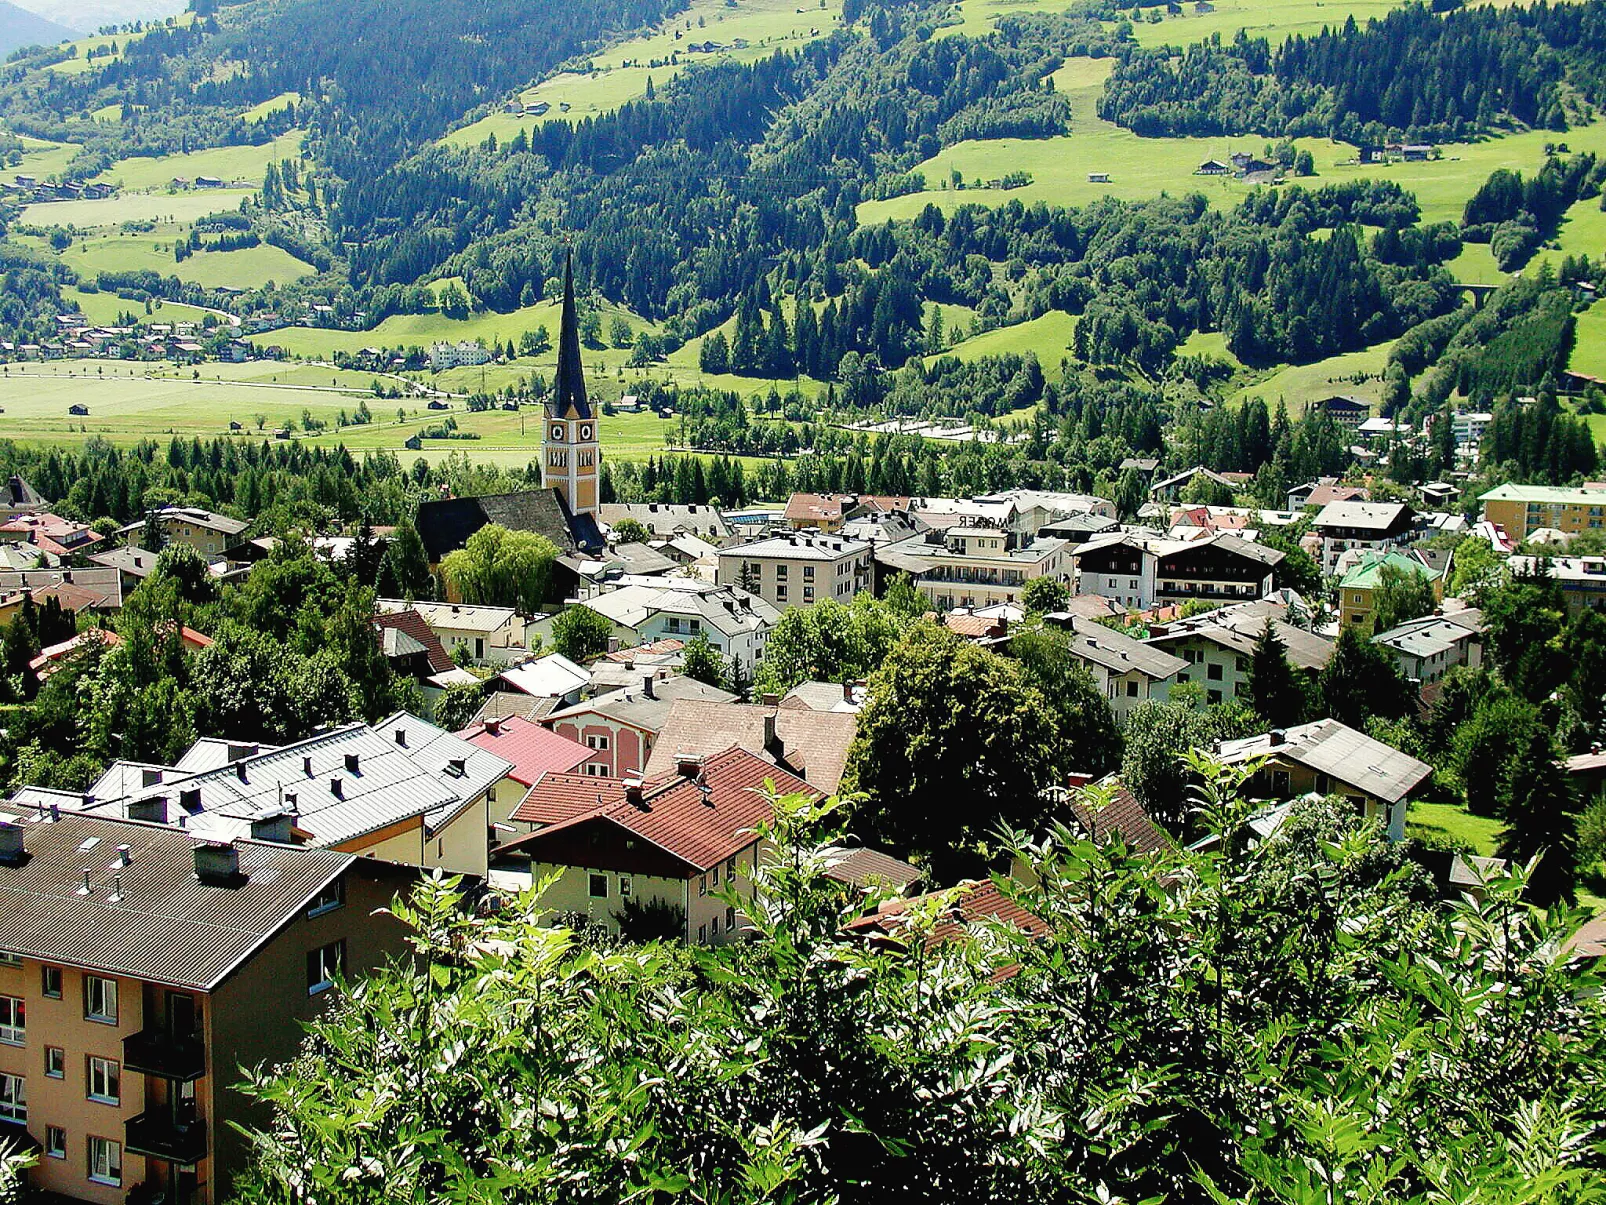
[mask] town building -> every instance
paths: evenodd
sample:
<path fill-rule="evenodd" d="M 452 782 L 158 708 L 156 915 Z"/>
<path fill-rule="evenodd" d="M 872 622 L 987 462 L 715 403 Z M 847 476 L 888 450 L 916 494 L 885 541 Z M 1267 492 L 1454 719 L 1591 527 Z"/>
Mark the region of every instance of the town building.
<path fill-rule="evenodd" d="M 716 580 L 719 585 L 750 590 L 772 606 L 781 609 L 828 599 L 844 603 L 871 586 L 874 548 L 868 542 L 821 534 L 786 534 L 720 550 Z"/>
<path fill-rule="evenodd" d="M 542 470 L 543 487 L 556 490 L 571 515 L 589 517 L 595 522 L 600 502 L 598 480 L 601 457 L 597 418 L 586 396 L 574 296 L 571 256 L 566 264 L 556 373 L 553 392 L 545 406 Z"/>
<path fill-rule="evenodd" d="M 431 344 L 428 354 L 431 369 L 441 371 L 464 366 L 480 366 L 491 362 L 494 357 L 493 353 L 481 344 L 466 340 L 461 340 L 455 343 L 440 341 Z"/>
<path fill-rule="evenodd" d="M 1309 404 L 1306 410 L 1322 413 L 1331 418 L 1342 426 L 1352 429 L 1359 429 L 1371 416 L 1371 403 L 1361 399 L 1345 395 L 1333 395 L 1326 398 Z"/>
<path fill-rule="evenodd" d="M 1313 677 L 1327 664 L 1334 648 L 1333 642 L 1286 621 L 1287 609 L 1263 603 L 1223 608 L 1166 625 L 1165 633 L 1151 637 L 1147 643 L 1183 659 L 1188 665 L 1178 676 L 1178 682 L 1195 682 L 1204 688 L 1207 704 L 1249 698 L 1252 658 L 1268 621 L 1285 648 L 1290 666 Z"/>
<path fill-rule="evenodd" d="M 717 585 L 690 578 L 665 578 L 630 584 L 588 598 L 584 605 L 611 620 L 614 637 L 623 645 L 651 644 L 668 638 L 687 639 L 703 635 L 713 648 L 729 660 L 734 670 L 744 679 L 751 678 L 763 654 L 766 637 L 780 619 L 780 612 L 762 597 L 739 588 Z"/>
<path fill-rule="evenodd" d="M 1100 691 L 1108 700 L 1117 717 L 1123 720 L 1131 711 L 1144 702 L 1165 702 L 1187 664 L 1182 659 L 1097 621 L 1069 614 L 1050 614 L 1044 621 L 1063 628 L 1070 634 L 1070 651 L 1089 671 Z"/>
<path fill-rule="evenodd" d="M 1392 650 L 1405 677 L 1421 686 L 1431 685 L 1441 680 L 1450 669 L 1462 665 L 1477 669 L 1483 661 L 1483 634 L 1481 613 L 1473 608 L 1414 619 L 1373 637 L 1373 642 Z"/>
<path fill-rule="evenodd" d="M 1116 531 L 1095 536 L 1075 550 L 1079 594 L 1094 594 L 1110 598 L 1133 610 L 1147 610 L 1159 604 L 1190 601 L 1239 602 L 1263 597 L 1273 592 L 1275 568 L 1283 560 L 1283 553 L 1225 531 L 1202 539 L 1169 540 L 1131 531 Z"/>
<path fill-rule="evenodd" d="M 684 698 L 672 704 L 644 770 L 648 778 L 667 773 L 684 756 L 706 757 L 731 746 L 739 747 L 803 779 L 825 794 L 836 794 L 845 771 L 850 746 L 858 728 L 855 710 L 817 710 L 807 706 L 788 706 L 770 696 L 759 704 L 736 704 Z M 844 688 L 831 684 L 840 702 Z"/>
<path fill-rule="evenodd" d="M 492 691 L 513 693 L 556 700 L 559 706 L 579 702 L 583 691 L 590 685 L 591 675 L 588 670 L 560 654 L 553 654 L 523 662 L 502 671 L 490 685 Z"/>
<path fill-rule="evenodd" d="M 1403 841 L 1408 800 L 1432 778 L 1432 766 L 1330 718 L 1220 744 L 1219 758 L 1230 766 L 1263 758 L 1262 766 L 1247 784 L 1248 795 L 1284 802 L 1313 792 L 1319 796 L 1338 795 L 1353 803 L 1360 817 L 1381 822 L 1390 841 Z"/>
<path fill-rule="evenodd" d="M 1400 551 L 1391 549 L 1385 552 L 1366 552 L 1340 577 L 1336 590 L 1338 597 L 1341 628 L 1369 623 L 1376 603 L 1376 595 L 1386 568 L 1405 574 L 1414 574 L 1431 582 L 1436 602 L 1443 599 L 1445 574 L 1413 551 Z"/>
<path fill-rule="evenodd" d="M 809 531 L 829 534 L 839 532 L 845 521 L 855 516 L 860 508 L 859 496 L 851 494 L 815 494 L 794 492 L 789 498 L 784 521 L 793 531 Z"/>
<path fill-rule="evenodd" d="M 243 544 L 243 534 L 249 526 L 248 522 L 194 507 L 165 506 L 154 511 L 145 518 L 126 525 L 115 533 L 127 545 L 139 545 L 152 518 L 160 529 L 163 544 L 181 544 L 189 546 L 211 561 Z"/>
<path fill-rule="evenodd" d="M 39 550 L 46 566 L 59 566 L 71 558 L 92 553 L 104 538 L 90 527 L 48 512 L 18 514 L 0 523 L 0 542 L 28 544 Z"/>
<path fill-rule="evenodd" d="M 643 775 L 675 703 L 693 700 L 726 707 L 737 699 L 731 692 L 682 675 L 643 671 L 636 685 L 612 690 L 575 705 L 553 711 L 541 721 L 547 728 L 586 749 L 588 754 L 573 772 L 594 778 L 618 778 Z"/>
<path fill-rule="evenodd" d="M 211 843 L 177 827 L 39 810 L 0 821 L 0 1130 L 25 1133 L 39 1158 L 27 1178 L 40 1191 L 100 1205 L 146 1202 L 205 1205 L 229 1199 L 251 1153 L 237 1125 L 261 1126 L 270 1115 L 237 1090 L 242 1067 L 282 1063 L 294 1057 L 305 1035 L 303 1025 L 329 1006 L 337 977 L 362 975 L 407 952 L 406 930 L 383 911 L 417 875 L 406 868 L 341 852 L 247 839 Z"/>
<path fill-rule="evenodd" d="M 382 615 L 411 610 L 419 616 L 449 652 L 463 646 L 475 661 L 505 664 L 513 662 L 527 655 L 525 621 L 513 608 L 448 602 L 410 601 L 399 599 L 378 599 L 375 606 Z"/>
<path fill-rule="evenodd" d="M 1411 507 L 1403 503 L 1386 503 L 1335 501 L 1324 506 L 1312 523 L 1311 532 L 1320 542 L 1322 568 L 1327 575 L 1336 572 L 1339 558 L 1350 549 L 1382 552 L 1393 546 L 1403 545 L 1412 536 L 1415 514 Z"/>
<path fill-rule="evenodd" d="M 1519 544 L 1541 528 L 1554 528 L 1568 535 L 1606 527 L 1606 488 L 1590 487 L 1557 487 L 1507 483 L 1480 495 L 1483 519 L 1498 525 Z"/>
<path fill-rule="evenodd" d="M 806 782 L 743 749 L 730 748 L 707 758 L 686 758 L 667 774 L 643 780 L 599 779 L 573 774 L 545 775 L 514 812 L 514 819 L 536 830 L 504 845 L 496 855 L 497 872 L 537 882 L 557 876 L 542 901 L 555 917 L 577 916 L 617 934 L 633 908 L 657 904 L 679 913 L 686 942 L 719 946 L 738 940 L 745 925 L 739 906 L 724 896 L 751 897 L 751 875 L 765 847 L 758 828 L 773 819 L 773 807 L 761 790 L 768 781 L 779 794 L 818 793 Z"/>
<path fill-rule="evenodd" d="M 517 716 L 505 718 L 488 718 L 474 723 L 455 734 L 460 738 L 509 762 L 511 766 L 507 776 L 510 782 L 527 788 L 535 783 L 544 773 L 573 771 L 587 761 L 592 752 L 588 747 L 539 723 Z"/>
<path fill-rule="evenodd" d="M 916 588 L 940 612 L 960 607 L 974 609 L 1001 603 L 1017 603 L 1027 582 L 1044 577 L 1066 582 L 1072 574 L 1071 545 L 1067 540 L 1026 534 L 1007 527 L 966 523 L 928 532 L 875 549 L 874 557 L 887 573 L 908 572 Z"/>
<path fill-rule="evenodd" d="M 1570 614 L 1576 614 L 1585 609 L 1606 609 L 1606 556 L 1559 556 L 1543 558 L 1528 556 L 1512 556 L 1507 562 L 1508 569 L 1514 576 L 1533 576 L 1543 572 L 1553 579 L 1561 593 Z"/>
<path fill-rule="evenodd" d="M 732 537 L 732 527 L 718 508 L 705 505 L 679 505 L 656 503 L 604 503 L 599 508 L 599 520 L 610 528 L 627 518 L 640 522 L 656 540 L 671 540 L 680 535 L 697 536 L 717 546 Z"/>
<path fill-rule="evenodd" d="M 483 876 L 487 866 L 487 840 L 512 764 L 408 713 L 398 713 L 376 725 L 348 723 L 279 748 L 214 741 L 200 741 L 177 765 L 164 768 L 160 782 L 142 788 L 123 776 L 120 789 L 110 795 L 34 796 L 75 812 L 172 825 L 197 838 L 224 841 L 247 837 L 286 841 L 407 864 Z"/>

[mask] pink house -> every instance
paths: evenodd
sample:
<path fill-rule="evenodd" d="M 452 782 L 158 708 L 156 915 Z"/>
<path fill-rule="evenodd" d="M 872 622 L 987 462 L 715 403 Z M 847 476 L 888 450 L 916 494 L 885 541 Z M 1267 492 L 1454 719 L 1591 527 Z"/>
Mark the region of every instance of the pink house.
<path fill-rule="evenodd" d="M 683 676 L 657 677 L 644 672 L 642 684 L 613 691 L 577 705 L 553 712 L 540 721 L 554 732 L 586 747 L 590 751 L 577 772 L 594 777 L 620 777 L 642 773 L 657 737 L 668 718 L 673 701 L 681 698 L 723 703 L 734 702 L 736 695 Z"/>

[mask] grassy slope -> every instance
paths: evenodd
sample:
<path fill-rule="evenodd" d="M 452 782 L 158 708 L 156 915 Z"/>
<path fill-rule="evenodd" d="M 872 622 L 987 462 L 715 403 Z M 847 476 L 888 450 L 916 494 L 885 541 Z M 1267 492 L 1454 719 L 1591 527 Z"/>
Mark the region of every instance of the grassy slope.
<path fill-rule="evenodd" d="M 1380 394 L 1382 373 L 1393 345 L 1391 341 L 1359 351 L 1336 356 L 1309 364 L 1284 368 L 1241 390 L 1232 400 L 1236 402 L 1251 397 L 1261 397 L 1274 409 L 1279 397 L 1287 402 L 1290 415 L 1298 417 L 1307 403 L 1338 392 L 1376 402 Z M 1349 379 L 1358 374 L 1373 374 L 1374 378 L 1357 384 Z"/>
<path fill-rule="evenodd" d="M 694 0 L 689 8 L 645 35 L 621 43 L 590 58 L 594 70 L 589 73 L 564 72 L 522 92 L 523 102 L 532 105 L 545 100 L 552 108 L 542 117 L 518 117 L 499 111 L 451 133 L 443 141 L 456 145 L 477 145 L 493 134 L 503 143 L 519 132 L 551 119 L 578 120 L 611 112 L 644 94 L 649 76 L 657 89 L 691 65 L 727 61 L 751 62 L 829 34 L 841 25 L 841 0 L 804 0 L 741 0 L 728 7 L 724 0 Z M 726 48 L 713 54 L 686 54 L 687 44 L 714 41 Z M 750 44 L 740 50 L 731 46 L 739 38 Z M 567 113 L 560 111 L 562 102 L 572 106 Z"/>
<path fill-rule="evenodd" d="M 122 299 L 111 293 L 100 292 L 88 293 L 76 288 L 63 289 L 64 297 L 77 303 L 81 312 L 95 325 L 109 325 L 115 323 L 120 314 L 133 313 L 149 322 L 202 321 L 207 312 L 201 308 L 174 302 L 153 302 L 151 314 L 145 316 L 143 305 Z"/>
<path fill-rule="evenodd" d="M 252 194 L 245 190 L 214 189 L 174 193 L 136 193 L 98 200 L 78 200 L 30 205 L 23 210 L 21 220 L 24 224 L 74 226 L 83 229 L 114 227 L 128 221 L 148 221 L 187 223 L 208 215 L 238 209 L 240 202 Z"/>
<path fill-rule="evenodd" d="M 213 148 L 182 154 L 154 157 L 134 157 L 119 161 L 95 179 L 118 183 L 126 190 L 165 189 L 174 177 L 193 179 L 202 176 L 213 176 L 231 184 L 245 184 L 260 186 L 267 163 L 299 157 L 304 132 L 294 129 L 261 146 L 230 146 Z"/>
<path fill-rule="evenodd" d="M 1035 353 L 1046 372 L 1057 375 L 1061 359 L 1069 355 L 1068 349 L 1075 329 L 1076 318 L 1061 311 L 1051 311 L 1041 317 L 1011 326 L 1001 327 L 964 340 L 948 349 L 941 355 L 954 356 L 966 363 L 990 355 Z M 925 361 L 929 365 L 940 357 L 928 356 Z"/>

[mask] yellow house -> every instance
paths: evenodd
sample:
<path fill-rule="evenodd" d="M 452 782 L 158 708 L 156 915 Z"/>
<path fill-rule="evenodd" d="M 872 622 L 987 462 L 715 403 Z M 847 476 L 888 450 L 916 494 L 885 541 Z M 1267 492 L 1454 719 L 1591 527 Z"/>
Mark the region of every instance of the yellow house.
<path fill-rule="evenodd" d="M 1541 528 L 1554 528 L 1570 535 L 1606 527 L 1606 489 L 1544 486 L 1507 483 L 1480 496 L 1484 519 L 1500 526 L 1515 541 L 1520 542 Z"/>
<path fill-rule="evenodd" d="M 1382 555 L 1369 553 L 1343 576 L 1338 585 L 1341 627 L 1363 625 L 1370 620 L 1375 604 L 1376 593 L 1385 567 L 1392 566 L 1403 573 L 1411 573 L 1427 578 L 1432 585 L 1435 601 L 1442 601 L 1444 590 L 1444 575 L 1410 554 L 1391 551 Z"/>

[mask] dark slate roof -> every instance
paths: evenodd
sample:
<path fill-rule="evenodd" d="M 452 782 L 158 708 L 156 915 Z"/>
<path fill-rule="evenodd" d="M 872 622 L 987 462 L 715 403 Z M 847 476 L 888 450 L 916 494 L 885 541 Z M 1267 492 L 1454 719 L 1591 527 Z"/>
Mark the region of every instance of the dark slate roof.
<path fill-rule="evenodd" d="M 550 407 L 552 413 L 561 418 L 591 418 L 592 414 L 585 387 L 574 296 L 571 254 L 566 262 L 556 373 L 553 398 Z"/>
<path fill-rule="evenodd" d="M 464 547 L 469 537 L 488 524 L 494 523 L 512 530 L 537 532 L 552 541 L 563 555 L 602 550 L 605 543 L 592 515 L 572 516 L 556 489 L 539 489 L 515 493 L 424 502 L 419 506 L 416 524 L 430 563 L 437 563 L 449 552 Z"/>

